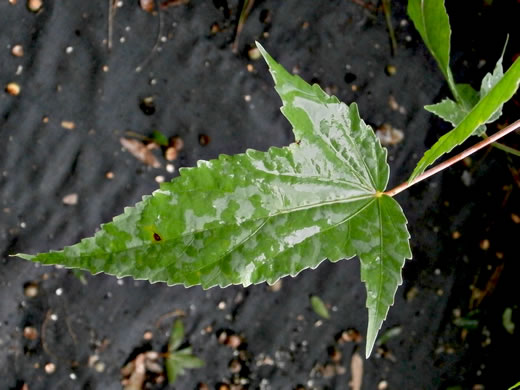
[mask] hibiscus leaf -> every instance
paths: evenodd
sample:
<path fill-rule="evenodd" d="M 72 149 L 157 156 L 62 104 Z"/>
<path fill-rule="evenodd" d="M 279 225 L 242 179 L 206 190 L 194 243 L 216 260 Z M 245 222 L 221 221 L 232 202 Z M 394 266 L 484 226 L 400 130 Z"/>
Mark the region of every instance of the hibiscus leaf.
<path fill-rule="evenodd" d="M 368 354 L 372 349 L 377 332 L 387 313 L 401 279 L 401 271 L 405 258 L 411 258 L 405 216 L 395 201 L 382 193 L 387 185 L 389 169 L 386 159 L 386 150 L 382 148 L 372 129 L 361 120 L 355 103 L 349 106 L 328 95 L 317 85 L 311 86 L 297 76 L 292 76 L 258 45 L 269 66 L 283 104 L 282 111 L 294 127 L 295 143 L 283 148 L 271 148 L 266 152 L 249 150 L 245 153 L 232 156 L 222 155 L 217 160 L 199 161 L 196 168 L 180 169 L 180 177 L 161 185 L 160 189 L 102 227 L 97 234 L 63 250 L 35 255 L 18 255 L 24 258 L 46 264 L 60 264 L 66 267 L 86 269 L 93 273 L 103 272 L 121 277 L 128 276 L 153 282 L 162 281 L 169 284 L 200 285 L 206 288 L 234 284 L 273 283 L 283 276 L 294 275 L 307 268 L 314 268 L 326 258 L 333 262 L 360 254 L 362 264 L 362 279 L 366 283 L 369 320 Z"/>

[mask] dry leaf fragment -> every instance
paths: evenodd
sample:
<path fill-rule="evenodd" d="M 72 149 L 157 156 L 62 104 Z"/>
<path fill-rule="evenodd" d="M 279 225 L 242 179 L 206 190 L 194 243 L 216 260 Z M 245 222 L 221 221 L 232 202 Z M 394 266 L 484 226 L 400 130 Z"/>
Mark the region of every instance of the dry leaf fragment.
<path fill-rule="evenodd" d="M 64 196 L 62 200 L 65 205 L 76 205 L 78 202 L 78 194 L 76 193 L 72 193 L 65 196 Z"/>
<path fill-rule="evenodd" d="M 363 360 L 358 353 L 354 353 L 351 360 L 351 380 L 349 384 L 352 390 L 361 390 L 363 374 Z"/>
<path fill-rule="evenodd" d="M 154 168 L 160 168 L 161 164 L 149 148 L 141 142 L 137 140 L 122 137 L 120 140 L 121 145 L 136 158 L 145 164 L 153 167 Z"/>
<path fill-rule="evenodd" d="M 386 146 L 398 144 L 400 142 L 404 139 L 404 133 L 400 130 L 395 128 L 390 125 L 385 123 L 381 127 L 376 130 L 376 135 L 379 139 L 382 145 Z"/>

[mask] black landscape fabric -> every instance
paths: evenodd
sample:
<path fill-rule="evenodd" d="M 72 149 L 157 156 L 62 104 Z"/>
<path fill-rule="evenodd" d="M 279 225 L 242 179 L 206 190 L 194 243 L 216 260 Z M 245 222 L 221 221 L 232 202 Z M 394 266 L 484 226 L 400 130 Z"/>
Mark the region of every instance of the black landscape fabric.
<path fill-rule="evenodd" d="M 517 276 L 520 270 L 516 238 L 520 233 L 520 191 L 519 158 L 491 148 L 397 196 L 409 221 L 414 259 L 405 263 L 404 280 L 379 337 L 387 338 L 359 368 L 357 356 L 363 356 L 367 319 L 364 288 L 357 259 L 323 264 L 273 286 L 261 285 L 220 289 L 182 288 L 41 266 L 8 255 L 20 252 L 34 253 L 63 248 L 95 233 L 96 228 L 159 187 L 158 182 L 176 177 L 179 168 L 224 155 L 287 145 L 293 141 L 290 127 L 279 111 L 280 103 L 264 61 L 257 59 L 253 46 L 256 39 L 286 68 L 347 102 L 358 102 L 362 118 L 376 129 L 386 125 L 402 131 L 405 138 L 388 148 L 392 187 L 406 180 L 419 158 L 450 127 L 422 108 L 450 95 L 444 79 L 406 14 L 406 1 L 392 1 L 391 18 L 398 46 L 393 54 L 380 2 L 368 0 L 302 1 L 256 0 L 238 36 L 237 23 L 244 2 L 221 0 L 161 1 L 0 0 L 0 249 L 2 256 L 0 279 L 0 389 L 118 389 L 123 388 L 164 389 L 299 389 L 348 389 L 354 375 L 362 375 L 362 389 L 505 389 L 520 380 L 516 358 L 506 357 L 520 346 Z M 517 0 L 460 2 L 449 0 L 446 4 L 452 26 L 452 65 L 456 79 L 477 86 L 484 74 L 492 70 L 508 33 L 512 33 L 504 61 L 506 68 L 520 51 L 516 19 L 520 13 Z M 203 368 L 188 370 L 169 386 L 162 357 L 148 352 L 166 353 L 171 326 L 176 318 L 182 319 L 185 329 L 183 344 L 206 363 Z M 151 150 L 157 163 L 143 163 L 121 146 L 122 137 L 146 142 L 156 131 L 183 144 L 165 159 L 164 149 Z M 489 131 L 519 118 L 518 94 L 505 108 L 505 115 Z M 318 296 L 328 308 L 331 319 L 324 319 L 312 310 L 310 296 Z M 144 355 L 149 359 L 145 378 L 131 379 Z M 520 136 L 513 134 L 503 142 L 518 146 Z M 147 13 L 139 4 L 155 9 Z"/>

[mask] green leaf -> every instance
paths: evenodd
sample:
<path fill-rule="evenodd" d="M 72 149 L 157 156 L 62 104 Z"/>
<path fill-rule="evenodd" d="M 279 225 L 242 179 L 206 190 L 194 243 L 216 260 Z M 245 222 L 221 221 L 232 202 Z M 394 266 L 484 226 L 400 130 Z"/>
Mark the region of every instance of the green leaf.
<path fill-rule="evenodd" d="M 504 310 L 502 318 L 502 322 L 503 326 L 508 333 L 513 334 L 514 334 L 515 328 L 515 324 L 512 320 L 512 309 L 508 307 Z"/>
<path fill-rule="evenodd" d="M 385 344 L 392 338 L 399 336 L 402 332 L 402 327 L 400 326 L 396 326 L 387 330 L 383 333 L 380 336 L 376 343 L 377 346 L 381 346 Z"/>
<path fill-rule="evenodd" d="M 192 355 L 192 349 L 193 348 L 189 347 L 182 350 L 178 351 L 174 353 L 170 356 L 171 359 L 177 362 L 177 364 L 184 368 L 189 369 L 194 369 L 203 367 L 206 363 L 201 359 L 197 358 L 196 356 Z"/>
<path fill-rule="evenodd" d="M 409 0 L 407 10 L 410 17 L 428 49 L 437 62 L 457 102 L 461 102 L 457 88 L 455 84 L 449 64 L 450 58 L 450 46 L 451 30 L 448 15 L 444 4 L 444 0 Z"/>
<path fill-rule="evenodd" d="M 152 134 L 151 139 L 157 144 L 161 146 L 168 146 L 169 142 L 167 137 L 162 133 L 160 131 L 154 130 Z"/>
<path fill-rule="evenodd" d="M 471 85 L 463 83 L 459 83 L 461 84 L 456 84 L 457 91 L 462 102 L 462 106 L 467 109 L 467 111 L 471 110 L 478 102 L 480 100 L 480 96 L 479 92 L 474 89 Z"/>
<path fill-rule="evenodd" d="M 171 353 L 175 351 L 182 343 L 184 336 L 184 328 L 183 323 L 181 320 L 177 319 L 174 323 L 172 328 L 168 345 L 168 351 Z"/>
<path fill-rule="evenodd" d="M 180 366 L 176 360 L 171 358 L 172 356 L 171 354 L 166 360 L 166 370 L 169 384 L 173 384 L 176 380 L 179 375 L 183 375 L 184 373 L 184 369 Z"/>
<path fill-rule="evenodd" d="M 454 101 L 450 99 L 446 98 L 439 103 L 423 106 L 426 110 L 438 116 L 446 121 L 451 123 L 453 126 L 457 126 L 464 118 L 468 113 L 458 104 Z"/>
<path fill-rule="evenodd" d="M 361 279 L 366 283 L 367 295 L 367 306 L 369 313 L 369 321 L 367 333 L 367 348 L 366 353 L 367 359 L 370 354 L 381 326 L 393 301 L 397 288 L 402 282 L 401 272 L 405 259 L 412 258 L 408 240 L 410 236 L 406 228 L 406 219 L 400 206 L 393 198 L 383 195 L 365 209 L 360 217 L 365 220 L 355 224 L 351 222 L 351 229 L 350 236 L 354 243 L 361 261 Z"/>
<path fill-rule="evenodd" d="M 520 382 L 517 383 L 508 389 L 508 390 L 512 390 L 517 388 L 520 387 Z"/>
<path fill-rule="evenodd" d="M 311 296 L 310 301 L 312 307 L 315 313 L 322 317 L 326 319 L 330 319 L 330 315 L 328 310 L 326 306 L 319 296 Z"/>
<path fill-rule="evenodd" d="M 362 279 L 366 283 L 369 318 L 369 353 L 401 279 L 400 273 L 405 259 L 411 257 L 404 214 L 394 200 L 382 194 L 388 182 L 389 168 L 386 159 L 386 150 L 382 148 L 372 129 L 362 121 L 355 104 L 348 106 L 326 93 L 317 85 L 311 86 L 297 76 L 292 76 L 269 56 L 259 44 L 259 48 L 268 64 L 283 102 L 282 112 L 292 124 L 296 142 L 284 148 L 270 148 L 266 153 L 252 150 L 233 156 L 221 155 L 218 160 L 199 161 L 196 168 L 180 169 L 180 176 L 169 183 L 162 183 L 161 188 L 101 228 L 95 236 L 60 251 L 20 257 L 45 264 L 60 264 L 66 267 L 86 269 L 93 273 L 103 272 L 121 277 L 125 276 L 188 286 L 199 284 L 205 288 L 234 284 L 273 283 L 283 276 L 297 274 L 304 269 L 317 267 L 326 257 L 333 262 L 359 254 L 362 265 Z"/>
<path fill-rule="evenodd" d="M 495 66 L 493 73 L 487 73 L 483 79 L 481 84 L 480 95 L 480 99 L 484 98 L 503 77 L 504 76 L 502 63 L 508 41 L 508 37 L 501 55 Z M 487 121 L 486 123 L 491 123 L 498 119 L 502 115 L 502 111 L 503 103 L 497 109 L 491 117 Z M 483 131 L 478 129 L 473 133 L 477 135 L 482 135 L 485 131 L 485 126 Z"/>
<path fill-rule="evenodd" d="M 478 127 L 488 122 L 499 108 L 513 96 L 517 89 L 520 81 L 520 59 L 517 59 L 496 85 L 488 92 L 454 129 L 444 135 L 426 152 L 417 165 L 408 181 L 411 181 L 419 175 L 442 155 L 451 151 L 455 146 L 459 145 L 472 135 Z"/>

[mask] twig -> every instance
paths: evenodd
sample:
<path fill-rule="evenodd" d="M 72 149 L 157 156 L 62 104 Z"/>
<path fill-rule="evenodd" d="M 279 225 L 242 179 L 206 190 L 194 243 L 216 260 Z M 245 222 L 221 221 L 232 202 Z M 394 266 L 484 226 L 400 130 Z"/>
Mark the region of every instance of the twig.
<path fill-rule="evenodd" d="M 432 168 L 424 172 L 420 175 L 410 182 L 405 182 L 388 191 L 384 192 L 384 194 L 392 197 L 425 179 L 449 167 L 459 161 L 492 143 L 510 133 L 520 128 L 520 120 L 517 121 L 480 142 L 467 149 L 459 154 Z"/>
<path fill-rule="evenodd" d="M 163 15 L 158 0 L 156 0 L 156 6 L 159 20 L 158 25 L 158 32 L 157 34 L 155 43 L 150 52 L 148 56 L 142 61 L 140 65 L 136 67 L 135 71 L 140 72 L 144 66 L 151 58 L 155 52 L 156 52 L 160 45 L 160 42 L 163 29 Z"/>
<path fill-rule="evenodd" d="M 115 5 L 116 0 L 108 0 L 108 33 L 107 46 L 110 51 L 112 48 L 113 26 L 113 18 L 114 20 L 116 10 Z"/>
<path fill-rule="evenodd" d="M 378 10 L 379 9 L 372 4 L 371 4 L 363 0 L 350 0 L 353 2 L 358 5 L 371 11 L 374 12 Z"/>
<path fill-rule="evenodd" d="M 238 52 L 238 48 L 239 38 L 244 26 L 246 20 L 249 15 L 250 12 L 254 5 L 254 0 L 244 0 L 243 6 L 240 14 L 235 37 L 234 41 L 232 45 L 232 52 L 236 54 Z"/>
<path fill-rule="evenodd" d="M 47 344 L 45 333 L 46 335 L 47 325 L 48 323 L 51 318 L 51 309 L 46 312 L 45 318 L 42 324 L 41 329 L 41 337 L 42 347 L 45 352 L 51 357 L 57 360 L 60 360 L 58 356 L 51 352 Z"/>
<path fill-rule="evenodd" d="M 391 11 L 391 0 L 382 0 L 382 5 L 388 32 L 389 34 L 391 45 L 391 52 L 392 56 L 396 54 L 397 47 L 397 43 L 395 35 L 395 32 L 392 24 Z"/>

